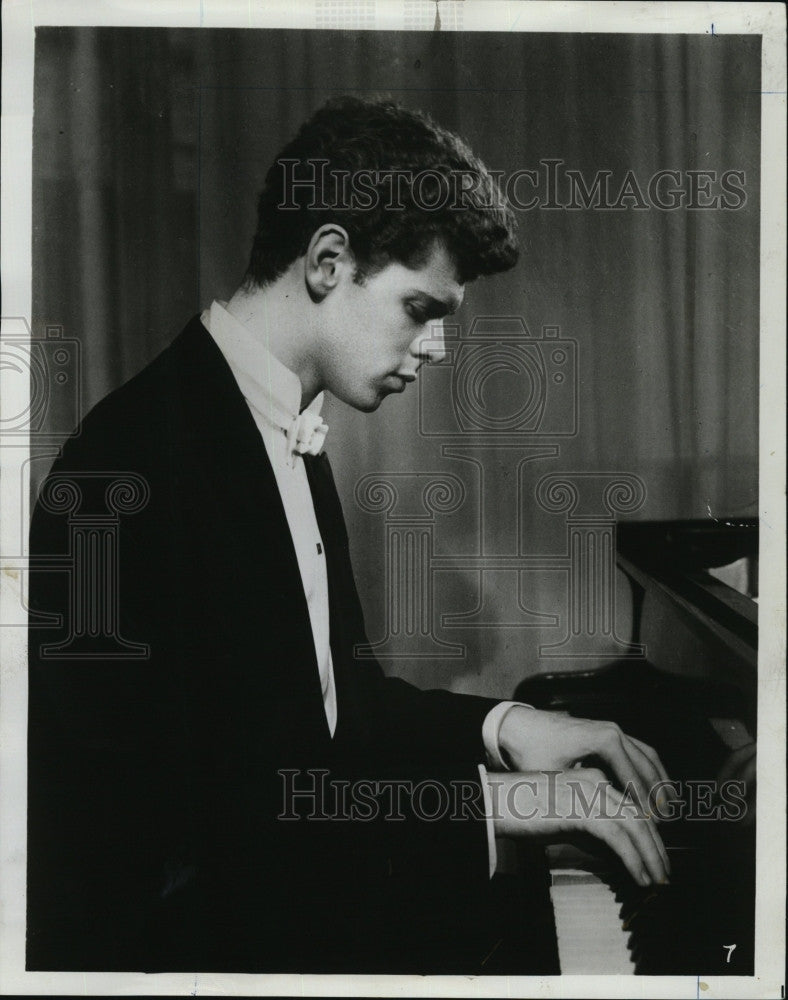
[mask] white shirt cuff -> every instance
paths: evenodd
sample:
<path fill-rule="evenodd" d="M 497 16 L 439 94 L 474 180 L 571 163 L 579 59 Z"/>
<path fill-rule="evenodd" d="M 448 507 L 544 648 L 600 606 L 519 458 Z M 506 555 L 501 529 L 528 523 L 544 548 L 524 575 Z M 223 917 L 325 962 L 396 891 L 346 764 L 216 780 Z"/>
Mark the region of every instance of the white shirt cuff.
<path fill-rule="evenodd" d="M 482 737 L 488 761 L 488 766 L 495 771 L 506 771 L 511 770 L 502 758 L 499 743 L 499 734 L 501 725 L 505 716 L 511 708 L 517 706 L 529 708 L 534 707 L 526 704 L 512 701 L 502 701 L 493 707 L 488 713 L 484 720 L 482 730 Z"/>
<path fill-rule="evenodd" d="M 487 770 L 483 764 L 478 765 L 484 803 L 489 863 L 489 877 L 492 878 L 495 873 L 497 865 L 497 852 L 493 816 L 492 794 L 488 782 L 488 775 Z"/>

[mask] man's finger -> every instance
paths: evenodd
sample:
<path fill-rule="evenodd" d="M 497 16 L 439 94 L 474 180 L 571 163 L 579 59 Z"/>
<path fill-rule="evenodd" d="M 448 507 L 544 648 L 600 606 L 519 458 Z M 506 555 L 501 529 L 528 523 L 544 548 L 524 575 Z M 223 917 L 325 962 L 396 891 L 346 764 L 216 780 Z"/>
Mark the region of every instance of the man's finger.
<path fill-rule="evenodd" d="M 661 807 L 667 802 L 679 800 L 680 796 L 676 788 L 668 777 L 666 769 L 656 751 L 649 745 L 631 736 L 626 736 L 631 748 L 631 753 L 638 752 L 643 755 L 640 760 L 647 760 L 652 767 L 649 796 L 649 811 L 655 814 L 655 818 L 659 820 L 663 818 L 660 812 Z M 654 793 L 655 786 L 659 786 L 658 793 Z M 652 807 L 652 795 L 654 796 Z"/>
<path fill-rule="evenodd" d="M 668 865 L 666 853 L 652 821 L 644 816 L 617 790 L 607 784 L 605 796 L 600 800 L 600 809 L 587 814 L 582 825 L 587 832 L 602 840 L 615 850 L 635 880 L 643 886 L 652 882 L 663 883 L 668 881 Z"/>
<path fill-rule="evenodd" d="M 668 853 L 655 822 L 651 819 L 641 821 L 650 834 L 659 853 L 662 861 L 666 876 L 669 877 L 671 873 L 671 867 Z"/>
<path fill-rule="evenodd" d="M 661 784 L 663 780 L 661 772 L 641 748 L 642 744 L 625 735 L 624 740 L 625 750 L 632 761 L 647 789 L 646 803 L 645 810 L 652 815 L 652 799 L 655 787 Z M 675 792 L 670 786 L 670 798 L 675 797 Z"/>
<path fill-rule="evenodd" d="M 624 789 L 629 788 L 634 790 L 639 804 L 644 813 L 648 811 L 649 805 L 649 788 L 647 782 L 643 780 L 631 758 L 627 752 L 624 735 L 617 726 L 606 727 L 604 734 L 600 739 L 596 754 L 606 762 L 621 785 Z"/>
<path fill-rule="evenodd" d="M 664 847 L 652 821 L 641 814 L 612 788 L 610 793 L 610 802 L 616 812 L 614 821 L 620 824 L 630 838 L 652 880 L 658 883 L 667 882 L 669 867 Z"/>
<path fill-rule="evenodd" d="M 619 857 L 635 881 L 642 886 L 647 886 L 651 882 L 647 869 L 639 852 L 623 827 L 616 821 L 597 817 L 596 822 L 591 817 L 586 826 L 587 832 L 606 843 Z"/>
<path fill-rule="evenodd" d="M 649 745 L 629 735 L 628 739 L 637 746 L 640 751 L 648 758 L 656 770 L 659 776 L 659 780 L 666 782 L 670 780 L 666 770 L 657 752 Z"/>

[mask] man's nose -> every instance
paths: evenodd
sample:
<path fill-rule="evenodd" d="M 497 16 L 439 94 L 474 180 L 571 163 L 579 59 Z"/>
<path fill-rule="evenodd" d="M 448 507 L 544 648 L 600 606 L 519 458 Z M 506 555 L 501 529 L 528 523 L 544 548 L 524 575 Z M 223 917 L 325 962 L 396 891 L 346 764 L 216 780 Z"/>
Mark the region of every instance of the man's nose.
<path fill-rule="evenodd" d="M 446 356 L 443 321 L 432 321 L 424 334 L 417 338 L 411 348 L 411 352 L 423 362 L 437 364 L 444 360 Z"/>

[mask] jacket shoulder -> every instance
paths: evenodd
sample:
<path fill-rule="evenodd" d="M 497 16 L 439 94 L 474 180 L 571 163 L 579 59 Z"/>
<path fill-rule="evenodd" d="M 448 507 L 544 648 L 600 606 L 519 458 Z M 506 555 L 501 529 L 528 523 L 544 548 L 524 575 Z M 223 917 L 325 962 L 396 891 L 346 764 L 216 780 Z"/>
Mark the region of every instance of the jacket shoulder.
<path fill-rule="evenodd" d="M 65 443 L 52 471 L 79 468 L 101 469 L 130 461 L 146 465 L 163 452 L 172 448 L 174 424 L 184 422 L 177 417 L 184 410 L 183 389 L 187 382 L 207 378 L 205 357 L 211 338 L 196 316 L 174 341 L 133 377 L 95 404 L 82 420 L 74 436 Z"/>

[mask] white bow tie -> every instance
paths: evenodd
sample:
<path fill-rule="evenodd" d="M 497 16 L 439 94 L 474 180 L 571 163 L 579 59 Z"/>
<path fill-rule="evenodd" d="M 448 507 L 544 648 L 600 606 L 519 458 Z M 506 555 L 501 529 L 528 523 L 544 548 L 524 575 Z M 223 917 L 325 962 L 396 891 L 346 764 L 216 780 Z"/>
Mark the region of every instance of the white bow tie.
<path fill-rule="evenodd" d="M 287 436 L 287 452 L 293 467 L 295 467 L 296 456 L 306 454 L 317 455 L 322 448 L 329 428 L 323 421 L 319 413 L 306 409 L 293 419 L 286 432 Z"/>

